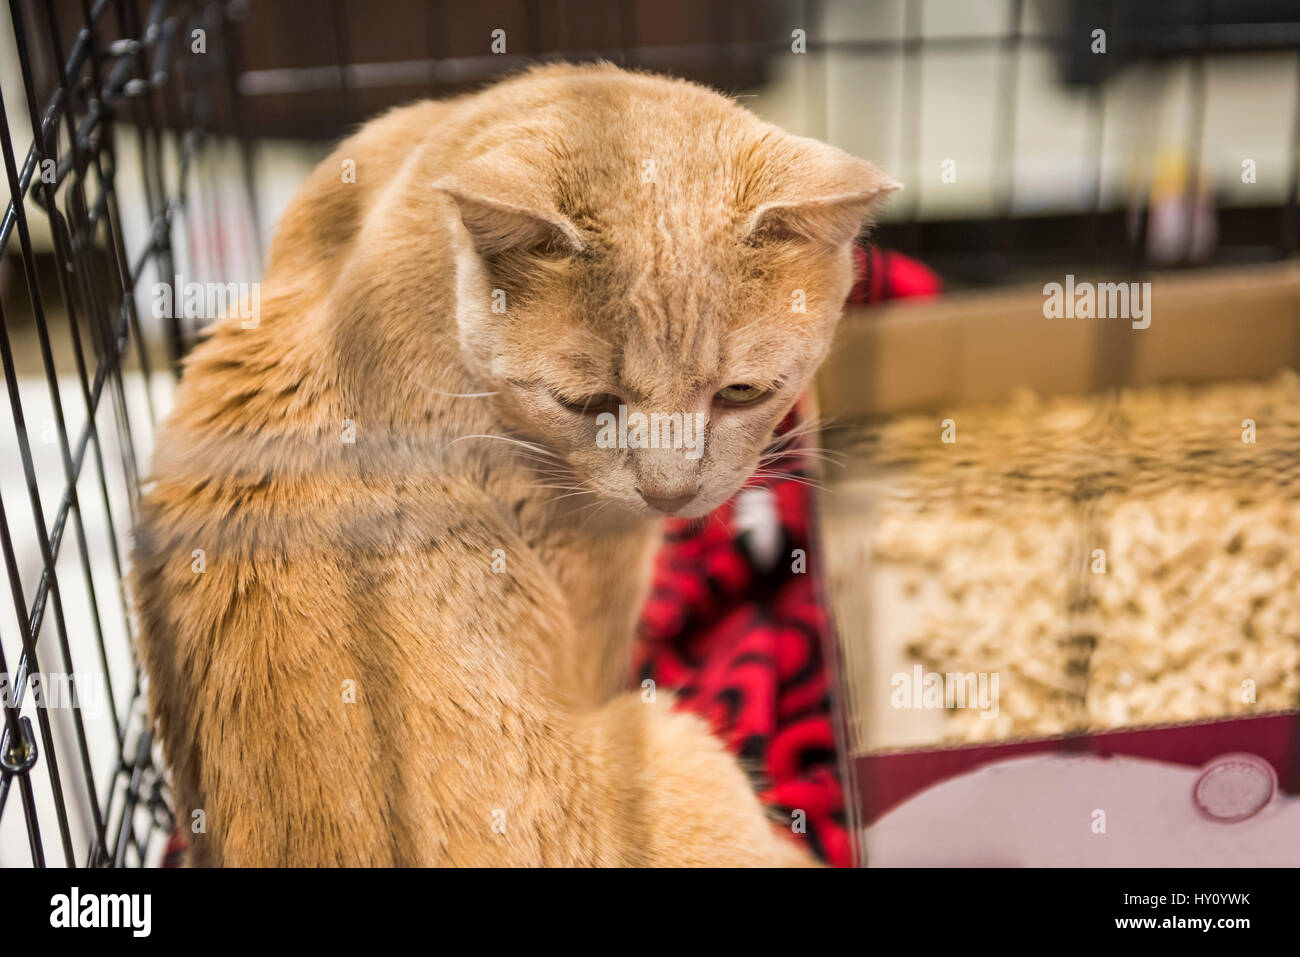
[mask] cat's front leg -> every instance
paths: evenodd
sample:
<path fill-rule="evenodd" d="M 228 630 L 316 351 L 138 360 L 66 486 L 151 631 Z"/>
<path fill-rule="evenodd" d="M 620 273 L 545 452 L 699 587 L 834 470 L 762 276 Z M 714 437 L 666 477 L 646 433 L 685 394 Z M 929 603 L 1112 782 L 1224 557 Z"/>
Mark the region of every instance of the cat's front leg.
<path fill-rule="evenodd" d="M 566 536 L 556 535 L 538 551 L 555 578 L 575 631 L 564 639 L 574 644 L 565 658 L 571 662 L 572 674 L 556 677 L 565 683 L 571 701 L 588 708 L 602 704 L 627 687 L 631 676 L 631 653 L 642 608 L 649 593 L 655 553 L 662 538 L 662 522 L 643 522 L 618 530 L 585 529 Z"/>
<path fill-rule="evenodd" d="M 737 760 L 699 717 L 674 709 L 671 695 L 646 691 L 618 696 L 587 717 L 585 730 L 593 743 L 592 766 L 599 773 L 608 805 L 620 808 L 621 830 L 627 842 L 617 863 L 642 866 L 707 867 L 761 866 L 765 867 L 818 866 L 816 860 L 782 823 L 763 807 Z"/>

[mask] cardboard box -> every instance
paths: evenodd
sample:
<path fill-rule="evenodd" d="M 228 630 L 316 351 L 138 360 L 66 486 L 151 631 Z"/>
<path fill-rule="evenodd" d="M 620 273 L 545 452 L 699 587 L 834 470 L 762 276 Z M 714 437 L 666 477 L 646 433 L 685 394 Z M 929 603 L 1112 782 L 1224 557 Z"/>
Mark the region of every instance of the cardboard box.
<path fill-rule="evenodd" d="M 1160 790 L 1142 775 L 1165 775 L 1171 793 L 1187 794 L 1174 817 L 1184 822 L 1143 859 L 1149 863 L 1227 864 L 1223 832 L 1244 862 L 1300 863 L 1300 777 L 1300 704 L 1292 683 L 1300 653 L 1300 591 L 1267 586 L 1284 572 L 1261 567 L 1261 584 L 1241 585 L 1255 551 L 1220 567 L 1217 556 L 1151 557 L 1178 534 L 1211 538 L 1232 495 L 1250 509 L 1282 501 L 1288 517 L 1300 514 L 1299 414 L 1257 398 L 1289 370 L 1300 370 L 1300 266 L 1288 265 L 1150 276 L 1147 324 L 1127 318 L 1050 318 L 1043 286 L 870 308 L 847 315 L 817 387 L 822 446 L 843 456 L 842 466 L 824 468 L 818 518 L 824 580 L 836 633 L 851 810 L 862 830 L 861 859 L 891 863 L 944 863 L 922 806 L 944 807 L 943 787 L 970 800 L 1016 777 L 987 771 L 1006 762 L 1044 791 L 1036 813 L 968 823 L 1012 855 L 979 853 L 951 863 L 1127 863 L 1119 841 L 1103 842 L 1107 806 L 1114 826 L 1131 829 L 1155 811 L 1134 801 Z M 947 707 L 921 707 L 916 681 L 937 673 L 920 667 L 915 640 L 934 621 L 954 634 L 922 644 L 961 659 L 967 643 L 997 646 L 999 628 L 1020 629 L 1032 613 L 1061 634 L 1018 655 L 996 692 L 1019 707 L 1018 726 L 1037 726 L 1028 691 L 1065 703 L 1056 733 L 989 735 L 973 717 L 950 713 L 963 703 L 943 676 L 928 690 L 948 693 Z M 1083 780 L 1107 781 L 1075 839 L 1026 838 L 1062 801 L 1053 787 L 1087 760 L 1118 755 L 1131 758 Z M 944 602 L 1006 576 L 994 552 L 1042 577 L 1045 586 L 989 592 L 1014 598 L 969 620 L 942 622 Z M 1237 695 L 1235 674 L 1205 690 L 1176 673 L 1232 660 L 1240 643 L 1243 674 L 1260 672 L 1262 706 Z M 989 546 L 967 541 L 965 568 L 945 563 L 945 515 L 965 520 L 965 502 L 988 524 Z M 937 559 L 920 572 L 880 556 L 884 528 L 894 542 L 940 536 L 930 547 Z M 1163 608 L 1142 575 L 1184 568 L 1189 578 L 1168 614 L 1140 614 L 1146 598 Z M 1003 540 L 1003 527 L 1042 510 L 1037 551 L 1026 557 Z M 1154 501 L 1182 532 L 1132 531 Z M 1147 660 L 1148 675 L 1124 689 L 1123 654 Z M 1164 687 L 1196 720 L 1157 717 Z M 1192 418 L 1186 439 L 1163 434 L 1161 416 L 1184 414 Z M 1256 620 L 1242 618 L 1263 600 L 1272 631 L 1251 635 Z M 1096 422 L 1098 409 L 1125 424 L 1123 443 Z M 1118 550 L 1097 575 L 1096 535 Z M 953 742 L 954 717 L 986 740 Z M 1278 539 L 1269 554 L 1300 550 L 1299 537 Z M 1265 669 L 1256 660 L 1264 646 L 1284 656 Z M 1222 410 L 1200 404 L 1219 394 L 1233 396 Z M 1212 609 L 1224 624 L 1222 638 L 1205 624 Z M 945 503 L 929 516 L 927 496 L 937 489 Z M 1067 282 L 1076 289 L 1107 277 L 1075 276 Z M 1116 687 L 1091 698 L 1104 672 Z M 1007 463 L 1000 467 L 996 441 L 1008 443 Z M 899 488 L 913 495 L 907 507 L 897 506 Z M 972 699 L 989 690 L 969 684 Z M 945 425 L 956 440 L 943 447 Z"/>

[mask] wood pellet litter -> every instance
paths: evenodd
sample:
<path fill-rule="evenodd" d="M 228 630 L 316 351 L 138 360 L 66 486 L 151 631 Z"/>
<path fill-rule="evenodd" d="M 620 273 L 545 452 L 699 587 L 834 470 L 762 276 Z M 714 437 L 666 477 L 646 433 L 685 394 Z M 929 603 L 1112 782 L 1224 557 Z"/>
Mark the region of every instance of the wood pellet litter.
<path fill-rule="evenodd" d="M 1300 707 L 1300 378 L 1289 372 L 1268 381 L 1155 387 L 1085 397 L 1042 399 L 1025 393 L 1002 405 L 898 417 L 854 430 L 837 444 L 859 463 L 851 478 L 831 483 L 830 499 L 871 503 L 851 533 L 829 534 L 833 595 L 885 570 L 903 578 L 902 599 L 921 605 L 910 614 L 874 613 L 903 623 L 907 658 L 932 673 L 999 673 L 999 715 L 990 721 L 973 708 L 945 708 L 940 742 L 971 742 L 1177 722 Z M 890 694 L 885 675 L 876 674 L 854 696 Z M 956 442 L 941 442 L 945 418 L 955 422 Z M 853 518 L 831 506 L 826 523 Z"/>

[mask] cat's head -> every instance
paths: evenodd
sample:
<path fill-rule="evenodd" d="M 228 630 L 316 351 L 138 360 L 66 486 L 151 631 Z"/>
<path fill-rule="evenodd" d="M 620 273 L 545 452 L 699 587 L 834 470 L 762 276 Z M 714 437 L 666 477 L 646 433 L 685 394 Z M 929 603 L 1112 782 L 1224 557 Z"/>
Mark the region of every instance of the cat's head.
<path fill-rule="evenodd" d="M 827 351 L 852 280 L 851 244 L 895 182 L 872 165 L 824 144 L 784 133 L 721 96 L 694 85 L 606 68 L 569 70 L 517 80 L 514 105 L 531 98 L 512 132 L 500 133 L 471 163 L 436 185 L 447 196 L 459 239 L 457 317 L 462 348 L 477 376 L 497 393 L 503 415 L 519 434 L 556 452 L 585 489 L 634 513 L 699 517 L 721 505 L 754 473 L 776 427 L 801 394 Z"/>

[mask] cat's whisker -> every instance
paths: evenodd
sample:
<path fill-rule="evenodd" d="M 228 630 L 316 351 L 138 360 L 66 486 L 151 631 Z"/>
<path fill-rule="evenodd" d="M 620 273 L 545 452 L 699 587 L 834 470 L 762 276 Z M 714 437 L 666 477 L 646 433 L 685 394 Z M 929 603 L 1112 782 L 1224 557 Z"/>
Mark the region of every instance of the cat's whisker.
<path fill-rule="evenodd" d="M 581 514 L 584 512 L 590 512 L 582 524 L 584 530 L 591 521 L 591 520 L 603 513 L 606 508 L 614 504 L 614 500 L 608 499 L 599 499 L 595 502 L 587 505 L 580 509 L 577 514 Z"/>
<path fill-rule="evenodd" d="M 802 419 L 792 428 L 781 435 L 786 436 L 800 436 L 816 431 L 826 431 L 832 429 L 844 428 L 835 416 L 827 417 L 817 415 Z"/>
<path fill-rule="evenodd" d="M 575 477 L 571 471 L 566 469 L 546 469 L 547 466 L 554 466 L 555 462 L 521 451 L 514 451 L 521 460 L 519 472 L 530 477 L 535 477 L 547 479 L 571 479 Z"/>
<path fill-rule="evenodd" d="M 847 459 L 846 454 L 837 450 L 819 446 L 807 446 L 800 450 L 800 454 L 819 454 L 830 458 Z"/>
<path fill-rule="evenodd" d="M 542 446 L 501 435 L 485 434 L 471 434 L 458 437 L 447 443 L 448 447 L 463 441 L 473 439 L 490 439 L 505 442 L 536 453 L 547 456 L 559 461 L 563 461 L 560 455 Z"/>
<path fill-rule="evenodd" d="M 803 436 L 803 434 L 786 433 L 782 435 L 774 437 L 765 447 L 765 451 L 776 451 L 798 446 L 800 440 Z"/>
<path fill-rule="evenodd" d="M 814 425 L 805 426 L 799 426 L 785 433 L 774 437 L 767 447 L 769 449 L 780 449 L 798 446 L 804 438 L 823 431 Z"/>
<path fill-rule="evenodd" d="M 818 457 L 812 457 L 809 459 L 802 460 L 797 463 L 801 469 L 805 467 L 811 462 L 815 462 L 825 468 L 833 467 L 838 469 L 846 467 L 847 463 L 841 460 L 829 459 L 825 459 Z M 757 467 L 764 468 L 776 466 L 780 462 L 784 460 L 784 457 L 768 460 L 760 460 Z"/>
<path fill-rule="evenodd" d="M 806 454 L 812 452 L 817 452 L 826 453 L 834 455 L 841 455 L 843 454 L 823 446 L 805 445 L 796 444 L 787 446 L 778 446 L 770 445 L 764 449 L 764 454 L 773 454 L 777 453 L 788 454 Z"/>
<path fill-rule="evenodd" d="M 528 477 L 537 479 L 541 483 L 531 487 L 543 488 L 547 487 L 556 488 L 568 488 L 589 487 L 586 482 L 581 479 L 570 469 L 549 469 L 534 463 L 533 474 Z"/>
<path fill-rule="evenodd" d="M 581 495 L 588 495 L 595 496 L 597 493 L 590 489 L 585 488 L 569 492 L 566 494 L 560 495 L 550 499 L 549 502 L 558 502 L 565 499 Z"/>
<path fill-rule="evenodd" d="M 828 491 L 827 486 L 823 483 L 807 477 L 785 472 L 766 470 L 756 470 L 752 477 L 766 480 L 789 481 L 822 491 Z"/>
<path fill-rule="evenodd" d="M 562 492 L 566 493 L 549 498 L 548 501 L 553 502 L 557 502 L 567 498 L 583 495 L 596 495 L 596 491 L 584 486 L 535 485 L 529 487 L 533 489 Z"/>
<path fill-rule="evenodd" d="M 811 479 L 811 476 L 807 476 L 797 469 L 766 468 L 760 465 L 754 472 L 756 475 Z"/>
<path fill-rule="evenodd" d="M 847 460 L 846 456 L 839 452 L 827 449 L 810 447 L 781 450 L 773 453 L 764 452 L 759 459 L 760 465 L 767 465 L 785 458 L 799 456 L 810 459 L 841 467 L 845 465 Z"/>
<path fill-rule="evenodd" d="M 496 391 L 474 392 L 459 393 L 457 392 L 447 392 L 433 387 L 422 382 L 417 381 L 412 383 L 422 390 L 429 394 L 452 398 L 485 398 L 500 394 Z"/>
<path fill-rule="evenodd" d="M 804 486 L 817 491 L 820 493 L 825 493 L 829 494 L 831 490 L 826 486 L 820 483 L 798 479 L 789 479 L 792 483 Z"/>
<path fill-rule="evenodd" d="M 537 477 L 544 478 L 558 478 L 571 479 L 575 478 L 571 468 L 566 464 L 560 467 L 556 467 L 556 461 L 525 453 L 516 453 L 523 459 L 529 463 Z"/>

